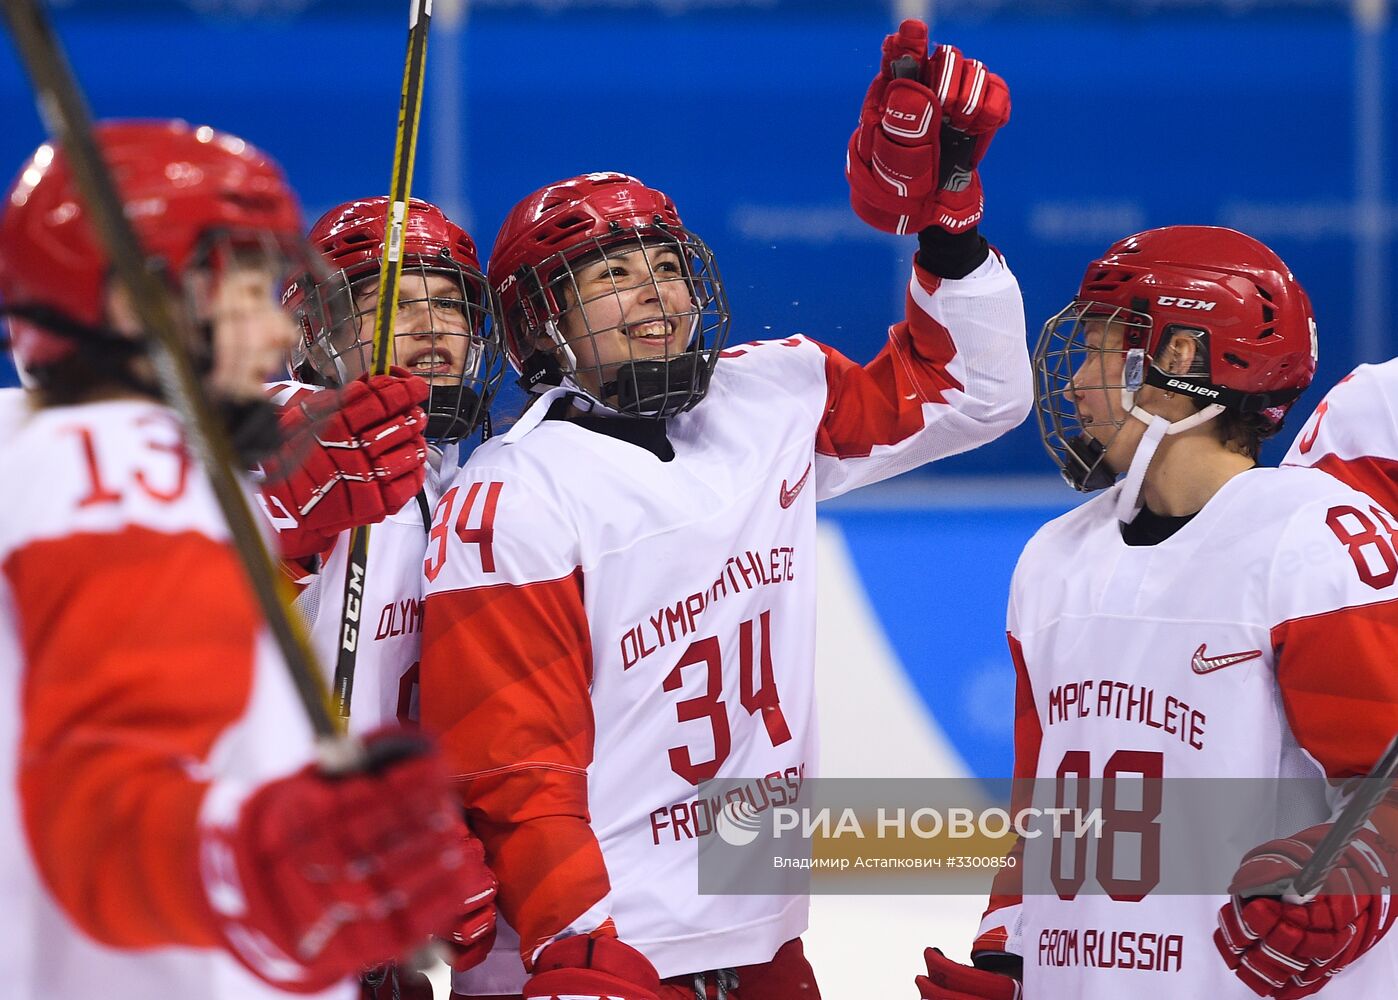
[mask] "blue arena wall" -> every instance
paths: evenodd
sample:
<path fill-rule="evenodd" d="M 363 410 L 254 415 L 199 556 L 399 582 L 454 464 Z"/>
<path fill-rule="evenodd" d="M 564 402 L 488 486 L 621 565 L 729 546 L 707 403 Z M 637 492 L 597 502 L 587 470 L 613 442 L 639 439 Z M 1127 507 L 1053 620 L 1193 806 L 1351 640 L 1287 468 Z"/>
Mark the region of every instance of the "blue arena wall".
<path fill-rule="evenodd" d="M 564 5 L 497 1 L 472 8 L 457 64 L 464 99 L 457 124 L 441 122 L 442 95 L 430 90 L 414 189 L 431 198 L 465 197 L 459 209 L 486 250 L 508 205 L 531 189 L 564 175 L 603 167 L 630 171 L 673 193 L 689 225 L 714 245 L 731 294 L 738 341 L 804 332 L 867 359 L 898 314 L 912 243 L 867 231 L 848 211 L 842 174 L 844 147 L 891 14 L 882 3 L 802 1 Z M 1386 285 L 1393 289 L 1395 206 L 1355 206 L 1355 33 L 1339 4 L 1277 5 L 1236 16 L 1176 3 L 1037 3 L 942 6 L 935 33 L 984 59 L 1013 85 L 1014 115 L 984 167 L 989 212 L 982 230 L 1006 253 L 1024 288 L 1031 333 L 1070 298 L 1086 262 L 1115 238 L 1143 227 L 1183 222 L 1239 225 L 1274 245 L 1312 292 L 1322 332 L 1321 384 L 1330 385 L 1359 361 L 1394 353 L 1398 331 L 1390 320 L 1362 357 L 1353 299 L 1360 230 L 1367 225 L 1384 239 Z M 87 3 L 61 8 L 57 22 L 99 116 L 181 116 L 235 130 L 277 155 L 302 193 L 309 214 L 387 185 L 404 38 L 401 3 L 292 3 L 296 16 L 210 17 L 169 2 Z M 6 38 L 0 45 L 0 163 L 12 171 L 42 136 L 28 91 Z M 1034 429 L 1029 424 L 999 443 L 944 464 L 929 474 L 1045 471 Z M 434 146 L 451 145 L 463 168 L 455 185 L 436 175 Z M 451 51 L 439 34 L 428 62 L 438 75 Z M 1380 38 L 1391 67 L 1398 34 L 1391 25 Z M 1378 83 L 1391 109 L 1398 72 Z M 1380 178 L 1390 199 L 1395 189 L 1391 157 Z M 190 0 L 196 7 L 239 8 L 232 1 Z"/>
<path fill-rule="evenodd" d="M 1010 580 L 1021 549 L 1035 531 L 1073 501 L 1066 487 L 1064 505 L 1002 510 L 971 509 L 911 510 L 826 510 L 825 527 L 840 531 L 856 570 L 859 585 L 873 610 L 878 627 L 939 732 L 956 752 L 968 773 L 985 778 L 1003 778 L 1011 775 L 1014 708 L 1014 673 L 1005 638 L 1005 612 Z M 878 720 L 868 719 L 870 738 L 878 738 Z M 866 668 L 861 662 L 842 665 L 853 672 Z M 821 620 L 818 631 L 838 624 Z"/>

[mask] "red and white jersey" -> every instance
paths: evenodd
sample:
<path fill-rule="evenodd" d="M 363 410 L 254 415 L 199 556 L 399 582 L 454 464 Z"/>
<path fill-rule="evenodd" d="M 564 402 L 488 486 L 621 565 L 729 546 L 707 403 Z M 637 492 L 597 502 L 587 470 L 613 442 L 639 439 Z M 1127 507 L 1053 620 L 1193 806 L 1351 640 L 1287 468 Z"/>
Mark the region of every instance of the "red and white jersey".
<path fill-rule="evenodd" d="M 250 998 L 284 996 L 248 973 L 219 947 L 197 869 L 198 828 L 211 786 L 231 795 L 303 766 L 312 756 L 312 733 L 248 587 L 206 478 L 185 447 L 175 415 L 154 403 L 130 400 L 30 411 L 22 392 L 0 394 L 0 483 L 0 716 L 0 899 L 0 956 L 7 998 L 148 1000 L 154 996 Z M 326 995 L 352 996 L 349 984 Z"/>
<path fill-rule="evenodd" d="M 1374 500 L 1312 469 L 1254 469 L 1230 479 L 1195 517 L 1165 541 L 1145 547 L 1125 544 L 1115 510 L 1119 485 L 1047 525 L 1028 544 L 1014 574 L 1008 618 L 1011 649 L 1017 670 L 1015 776 L 1053 787 L 1069 778 L 1162 777 L 1159 808 L 1130 804 L 1108 825 L 1077 862 L 1061 861 L 1063 876 L 1046 892 L 1012 896 L 1013 876 L 1000 875 L 976 948 L 1023 955 L 1025 997 L 1254 996 L 1223 963 L 1211 940 L 1225 895 L 1172 895 L 1204 858 L 1221 859 L 1223 887 L 1246 850 L 1329 819 L 1337 802 L 1323 779 L 1288 788 L 1285 798 L 1271 785 L 1229 785 L 1229 795 L 1257 794 L 1262 834 L 1164 839 L 1158 831 L 1190 796 L 1206 794 L 1208 785 L 1168 779 L 1281 778 L 1342 779 L 1366 773 L 1398 728 L 1398 522 Z M 1325 997 L 1387 996 L 1398 979 L 1398 939 L 1390 937 L 1330 982 Z"/>
<path fill-rule="evenodd" d="M 519 932 L 525 959 L 558 934 L 610 929 L 647 955 L 663 976 L 764 962 L 807 926 L 805 897 L 699 895 L 696 875 L 700 843 L 714 832 L 714 807 L 698 791 L 707 778 L 744 779 L 772 805 L 792 800 L 817 767 L 813 670 L 815 654 L 815 502 L 992 440 L 1024 419 L 1031 390 L 1020 294 L 1014 276 L 994 254 L 968 278 L 943 281 L 919 271 L 910 283 L 906 321 L 891 327 L 888 345 L 865 367 L 801 336 L 726 350 L 700 405 L 667 421 L 673 459 L 547 414 L 564 389 L 546 392 L 508 433 L 479 447 L 437 505 L 426 561 L 427 609 L 421 674 L 423 725 L 440 736 L 476 830 L 501 881 L 501 910 Z"/>
<path fill-rule="evenodd" d="M 1398 510 L 1398 358 L 1376 365 L 1362 365 L 1335 386 L 1319 404 L 1294 441 L 1281 464 L 1318 467 L 1371 496 L 1391 510 Z"/>
<path fill-rule="evenodd" d="M 371 527 L 350 709 L 350 732 L 365 733 L 396 721 L 405 723 L 417 720 L 417 678 L 423 618 L 422 565 L 432 509 L 441 490 L 441 480 L 457 473 L 458 444 L 431 446 L 422 495 Z M 332 683 L 342 642 L 345 580 L 352 531 L 344 531 L 336 538 L 331 548 L 320 556 L 318 571 L 299 577 L 295 606 L 302 616 L 317 660 L 326 670 L 327 683 Z M 270 398 L 282 407 L 319 388 L 297 382 L 278 383 Z M 263 507 L 274 525 L 277 518 Z"/>

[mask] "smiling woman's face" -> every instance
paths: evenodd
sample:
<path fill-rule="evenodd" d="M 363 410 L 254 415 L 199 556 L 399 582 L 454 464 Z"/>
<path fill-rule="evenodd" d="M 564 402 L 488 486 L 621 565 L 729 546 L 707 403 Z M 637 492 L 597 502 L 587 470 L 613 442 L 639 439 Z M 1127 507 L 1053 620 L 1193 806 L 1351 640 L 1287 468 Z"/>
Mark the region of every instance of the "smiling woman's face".
<path fill-rule="evenodd" d="M 398 307 L 393 327 L 395 331 L 392 362 L 431 382 L 436 379 L 458 381 L 470 364 L 472 351 L 471 326 L 467 305 L 457 280 L 445 274 L 405 269 L 400 287 Z M 350 325 L 351 336 L 366 347 L 362 350 L 346 349 L 340 352 L 347 380 L 359 376 L 371 361 L 368 345 L 372 342 L 374 319 L 379 297 L 377 281 L 370 281 L 355 290 L 356 322 Z"/>
<path fill-rule="evenodd" d="M 566 286 L 562 294 L 569 308 L 559 318 L 560 331 L 577 360 L 577 376 L 583 388 L 597 395 L 603 384 L 613 380 L 618 366 L 627 362 L 662 359 L 680 354 L 688 347 L 696 307 L 680 253 L 668 246 L 632 245 L 610 251 L 607 256 L 573 271 L 574 285 Z"/>

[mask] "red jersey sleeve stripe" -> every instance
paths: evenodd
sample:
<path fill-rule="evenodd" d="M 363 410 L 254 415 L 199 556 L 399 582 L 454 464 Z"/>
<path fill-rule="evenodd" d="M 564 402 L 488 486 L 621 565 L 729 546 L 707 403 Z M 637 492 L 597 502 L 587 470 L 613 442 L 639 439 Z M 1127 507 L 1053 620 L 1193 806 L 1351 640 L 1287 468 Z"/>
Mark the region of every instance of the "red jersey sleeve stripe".
<path fill-rule="evenodd" d="M 19 790 L 25 834 L 42 879 L 71 920 L 99 942 L 129 948 L 175 944 L 207 946 L 217 942 L 197 875 L 197 816 L 206 786 L 192 776 L 222 733 L 241 718 L 251 693 L 259 617 L 233 552 L 199 533 L 164 534 L 130 526 L 114 534 L 79 535 L 31 544 L 8 557 L 3 568 L 15 598 L 24 660 Z"/>
<path fill-rule="evenodd" d="M 1343 460 L 1332 453 L 1323 456 L 1316 462 L 1315 466 L 1355 489 L 1365 493 L 1377 500 L 1391 512 L 1398 513 L 1398 461 L 1388 458 L 1373 456 Z"/>
<path fill-rule="evenodd" d="M 422 725 L 439 737 L 472 826 L 485 845 L 488 861 L 500 880 L 500 907 L 520 935 L 526 964 L 535 949 L 605 897 L 610 886 L 601 850 L 588 821 L 587 770 L 593 756 L 594 730 L 591 697 L 591 640 L 582 597 L 583 576 L 580 569 L 563 578 L 521 585 L 499 585 L 431 594 L 425 612 L 420 682 Z"/>
<path fill-rule="evenodd" d="M 1039 752 L 1042 739 L 1042 728 L 1021 643 L 1012 633 L 1007 633 L 1007 639 L 1016 674 L 1014 737 L 1014 768 L 1011 809 L 1013 815 L 1033 804 L 1033 783 L 1037 773 Z M 996 873 L 985 915 L 1022 902 L 1022 864 L 1001 868 Z M 1010 852 L 1017 860 L 1022 859 L 1023 843 L 1017 839 Z M 995 950 L 978 942 L 976 950 Z"/>
<path fill-rule="evenodd" d="M 818 432 L 816 451 L 841 459 L 867 457 L 876 446 L 899 444 L 924 428 L 923 404 L 945 402 L 945 392 L 964 388 L 947 369 L 957 350 L 948 330 L 921 309 L 908 292 L 907 319 L 890 328 L 888 342 L 869 365 L 860 366 L 833 349 L 819 344 L 825 356 L 827 396 L 825 413 Z M 918 271 L 918 281 L 930 292 L 935 290 L 938 279 Z"/>
<path fill-rule="evenodd" d="M 1318 761 L 1333 781 L 1367 773 L 1398 729 L 1398 613 L 1398 599 L 1365 605 L 1354 606 L 1283 622 L 1272 629 L 1271 637 L 1276 659 L 1276 676 L 1287 718 L 1298 744 Z"/>

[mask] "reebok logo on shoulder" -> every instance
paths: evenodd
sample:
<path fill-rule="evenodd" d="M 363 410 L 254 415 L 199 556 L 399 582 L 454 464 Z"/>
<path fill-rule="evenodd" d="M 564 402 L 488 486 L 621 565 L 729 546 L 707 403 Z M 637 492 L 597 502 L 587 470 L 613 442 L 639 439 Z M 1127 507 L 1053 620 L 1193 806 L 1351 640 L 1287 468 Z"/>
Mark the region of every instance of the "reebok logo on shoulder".
<path fill-rule="evenodd" d="M 1253 650 L 1210 657 L 1206 656 L 1206 644 L 1201 644 L 1194 653 L 1192 659 L 1192 668 L 1196 674 L 1205 674 L 1243 662 L 1262 657 L 1262 650 Z"/>
<path fill-rule="evenodd" d="M 811 471 L 812 464 L 808 463 L 807 468 L 802 476 L 794 486 L 788 489 L 787 480 L 783 479 L 780 490 L 779 501 L 781 508 L 786 509 L 792 506 L 805 484 Z"/>

